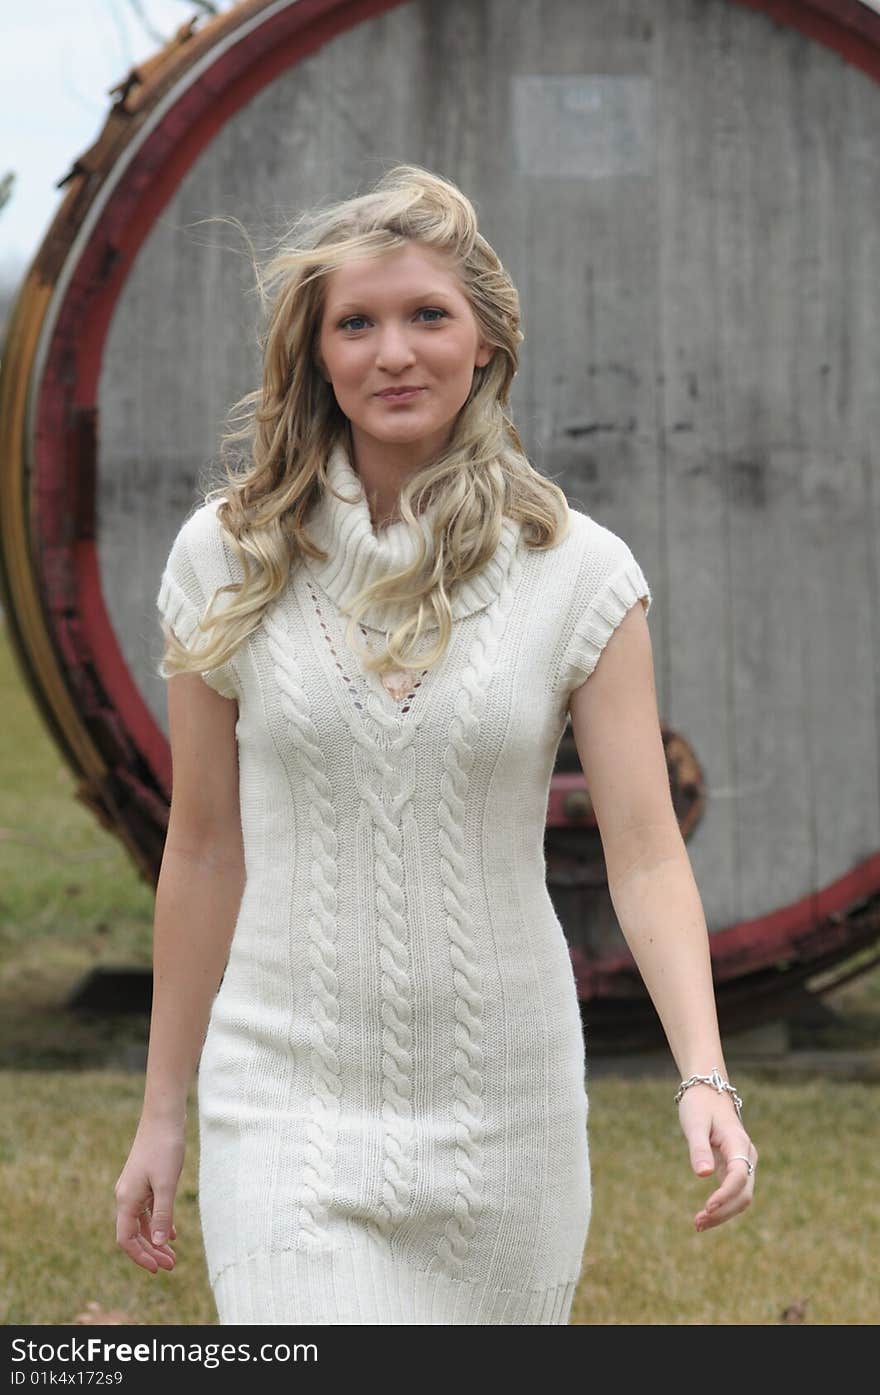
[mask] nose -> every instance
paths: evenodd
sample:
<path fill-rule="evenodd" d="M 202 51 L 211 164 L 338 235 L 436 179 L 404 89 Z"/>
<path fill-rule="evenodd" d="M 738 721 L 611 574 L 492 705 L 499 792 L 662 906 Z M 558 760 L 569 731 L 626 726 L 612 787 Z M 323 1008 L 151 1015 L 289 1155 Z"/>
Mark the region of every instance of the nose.
<path fill-rule="evenodd" d="M 394 324 L 387 326 L 380 331 L 376 359 L 377 366 L 396 373 L 414 361 L 414 355 L 405 330 Z"/>

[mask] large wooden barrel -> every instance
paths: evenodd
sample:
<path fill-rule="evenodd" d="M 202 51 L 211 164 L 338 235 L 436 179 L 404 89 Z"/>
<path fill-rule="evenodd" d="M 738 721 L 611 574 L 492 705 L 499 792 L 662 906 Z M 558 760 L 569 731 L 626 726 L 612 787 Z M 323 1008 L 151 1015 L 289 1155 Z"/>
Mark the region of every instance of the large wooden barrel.
<path fill-rule="evenodd" d="M 878 162 L 880 18 L 865 6 L 828 0 L 744 4 L 721 0 L 414 0 L 410 1 L 253 0 L 213 19 L 184 25 L 174 42 L 123 80 L 99 140 L 71 166 L 65 199 L 27 275 L 9 325 L 2 367 L 2 544 L 4 603 L 23 671 L 91 809 L 124 839 L 146 877 L 157 876 L 171 782 L 163 684 L 154 671 L 160 640 L 154 603 L 162 561 L 216 446 L 227 406 L 260 378 L 249 262 L 231 236 L 200 219 L 233 212 L 263 246 L 300 207 L 362 189 L 390 164 L 412 160 L 453 178 L 475 199 L 482 225 L 520 289 L 526 338 L 511 405 L 530 457 L 582 507 L 629 541 L 653 588 L 651 626 L 670 777 L 707 917 L 723 1026 L 776 1014 L 791 987 L 825 975 L 877 938 L 880 879 L 880 613 L 878 609 L 880 234 Z M 610 906 L 597 833 L 570 739 L 564 740 L 548 812 L 547 877 L 594 1021 L 622 1037 L 654 1016 Z"/>

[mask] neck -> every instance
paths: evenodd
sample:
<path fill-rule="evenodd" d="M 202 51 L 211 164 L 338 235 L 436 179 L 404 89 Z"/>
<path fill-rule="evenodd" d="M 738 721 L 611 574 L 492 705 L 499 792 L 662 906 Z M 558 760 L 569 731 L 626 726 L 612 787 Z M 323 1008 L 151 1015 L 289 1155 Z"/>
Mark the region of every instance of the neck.
<path fill-rule="evenodd" d="M 380 529 L 399 520 L 399 495 L 406 483 L 426 466 L 436 459 L 449 440 L 449 431 L 442 432 L 417 442 L 388 443 L 365 434 L 353 426 L 350 430 L 349 456 L 360 481 L 367 501 L 373 526 Z"/>

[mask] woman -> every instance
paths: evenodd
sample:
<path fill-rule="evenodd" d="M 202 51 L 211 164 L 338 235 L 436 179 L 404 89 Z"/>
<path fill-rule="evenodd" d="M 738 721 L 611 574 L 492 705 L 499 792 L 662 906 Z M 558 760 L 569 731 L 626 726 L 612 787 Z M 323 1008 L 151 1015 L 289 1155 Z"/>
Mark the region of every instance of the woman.
<path fill-rule="evenodd" d="M 173 1269 L 173 1200 L 183 1160 L 187 1093 L 198 1064 L 200 1220 L 220 1323 L 567 1323 L 591 1215 L 584 1042 L 571 960 L 546 887 L 543 842 L 550 776 L 569 712 L 602 835 L 613 903 L 683 1074 L 677 1105 L 694 1172 L 720 1181 L 693 1221 L 698 1231 L 722 1224 L 751 1202 L 757 1152 L 742 1125 L 719 1040 L 705 921 L 672 804 L 657 715 L 647 614 L 651 593 L 630 548 L 531 468 L 505 409 L 521 342 L 518 295 L 458 188 L 416 166 L 395 167 L 368 193 L 304 217 L 298 242 L 275 256 L 262 388 L 243 399 L 249 459 L 182 524 L 160 586 L 174 787 L 156 905 L 154 999 L 143 1114 L 117 1189 L 117 1243 L 144 1269 Z"/>

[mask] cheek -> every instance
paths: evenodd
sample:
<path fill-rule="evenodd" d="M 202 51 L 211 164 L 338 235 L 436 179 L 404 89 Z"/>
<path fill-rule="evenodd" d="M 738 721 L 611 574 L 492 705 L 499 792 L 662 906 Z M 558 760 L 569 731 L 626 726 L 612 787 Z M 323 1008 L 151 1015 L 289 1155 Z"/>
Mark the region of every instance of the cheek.
<path fill-rule="evenodd" d="M 470 378 L 473 371 L 473 356 L 476 351 L 476 343 L 468 336 L 463 334 L 459 336 L 446 335 L 441 342 L 437 342 L 430 357 L 426 356 L 426 360 L 434 364 L 445 376 Z"/>
<path fill-rule="evenodd" d="M 354 345 L 331 348 L 324 358 L 327 369 L 335 383 L 341 386 L 354 383 L 364 376 L 365 368 L 364 355 L 358 353 Z"/>

